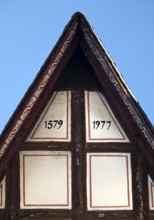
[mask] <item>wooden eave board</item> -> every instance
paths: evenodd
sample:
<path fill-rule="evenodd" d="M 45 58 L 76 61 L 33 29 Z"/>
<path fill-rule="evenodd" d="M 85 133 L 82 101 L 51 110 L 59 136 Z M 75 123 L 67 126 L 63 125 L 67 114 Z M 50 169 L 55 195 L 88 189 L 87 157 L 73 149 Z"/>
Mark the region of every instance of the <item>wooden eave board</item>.
<path fill-rule="evenodd" d="M 44 106 L 47 101 L 49 95 L 49 91 L 51 91 L 56 83 L 59 76 L 62 71 L 67 64 L 76 47 L 76 43 L 78 39 L 77 32 L 78 25 L 77 18 L 71 20 L 68 27 L 64 32 L 53 51 L 49 56 L 47 60 L 36 77 L 26 94 L 22 100 L 1 136 L 0 157 L 1 160 L 0 173 L 3 173 L 3 170 L 5 170 L 6 165 L 12 157 L 17 148 L 27 134 L 23 133 L 30 128 L 33 123 L 35 117 L 38 113 L 40 109 Z M 35 115 L 30 113 L 35 110 Z M 15 143 L 18 138 L 18 145 Z M 67 55 L 65 54 L 67 50 Z"/>
<path fill-rule="evenodd" d="M 115 92 L 117 98 L 122 104 L 127 113 L 128 121 L 131 119 L 130 128 L 133 127 L 138 130 L 138 133 L 141 139 L 135 139 L 139 143 L 144 140 L 146 146 L 146 150 L 144 145 L 140 145 L 142 153 L 149 164 L 150 169 L 154 174 L 154 164 L 153 160 L 154 152 L 154 137 L 152 128 L 148 125 L 149 123 L 147 119 L 140 110 L 139 106 L 116 68 L 113 62 L 102 45 L 100 43 L 88 22 L 82 14 L 76 13 L 72 18 L 62 34 L 59 40 L 43 66 L 20 104 L 2 134 L 0 142 L 0 154 L 1 162 L 0 173 L 2 174 L 6 165 L 12 157 L 18 146 L 22 142 L 26 136 L 26 129 L 30 128 L 35 119 L 31 113 L 35 108 L 36 112 L 36 117 L 39 113 L 39 109 L 44 106 L 48 99 L 49 93 L 54 87 L 61 74 L 69 61 L 76 48 L 80 46 L 82 49 L 95 72 L 102 86 L 105 86 L 106 81 L 108 86 L 104 87 L 110 98 L 112 92 L 106 90 L 109 89 Z M 89 57 L 85 54 L 88 50 Z M 41 97 L 45 97 L 42 101 Z"/>

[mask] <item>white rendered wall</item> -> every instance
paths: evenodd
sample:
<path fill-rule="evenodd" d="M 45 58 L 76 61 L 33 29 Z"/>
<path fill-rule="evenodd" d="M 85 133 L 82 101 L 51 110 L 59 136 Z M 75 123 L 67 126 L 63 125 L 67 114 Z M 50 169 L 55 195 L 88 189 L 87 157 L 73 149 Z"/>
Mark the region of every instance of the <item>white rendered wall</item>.
<path fill-rule="evenodd" d="M 69 91 L 60 91 L 58 92 L 54 92 L 54 93 L 51 98 L 45 109 L 42 113 L 35 126 L 29 136 L 27 140 L 28 141 L 70 141 L 71 139 L 70 130 L 71 132 L 71 119 L 70 121 L 71 115 L 71 92 Z"/>
<path fill-rule="evenodd" d="M 130 154 L 126 153 L 88 153 L 87 156 L 87 202 L 88 210 L 132 210 L 132 182 L 131 171 L 130 158 Z"/>
<path fill-rule="evenodd" d="M 21 202 L 20 204 L 22 209 L 29 208 L 42 208 L 71 209 L 71 152 L 60 152 L 54 151 L 56 152 L 46 151 L 22 151 L 20 154 L 20 182 Z"/>
<path fill-rule="evenodd" d="M 148 177 L 148 182 L 149 196 L 149 206 L 150 210 L 154 210 L 154 184 L 151 178 L 150 177 L 149 175 Z"/>
<path fill-rule="evenodd" d="M 85 100 L 86 112 L 85 110 L 86 118 L 86 138 L 87 142 L 129 142 L 129 141 L 125 133 L 120 125 L 116 119 L 106 100 L 103 95 L 98 92 L 92 91 L 86 91 L 85 94 Z"/>
<path fill-rule="evenodd" d="M 5 207 L 5 177 L 2 182 L 0 184 L 0 209 L 6 208 Z"/>

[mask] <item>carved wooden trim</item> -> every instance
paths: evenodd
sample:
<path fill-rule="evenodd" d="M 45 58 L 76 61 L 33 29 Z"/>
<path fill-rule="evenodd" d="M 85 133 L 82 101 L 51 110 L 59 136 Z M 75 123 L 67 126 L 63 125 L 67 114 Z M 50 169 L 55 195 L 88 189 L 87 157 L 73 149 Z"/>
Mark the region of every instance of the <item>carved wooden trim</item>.
<path fill-rule="evenodd" d="M 135 110 L 130 101 L 123 91 L 119 83 L 116 79 L 113 73 L 112 73 L 105 60 L 103 57 L 103 56 L 102 52 L 99 51 L 95 45 L 94 42 L 95 41 L 94 38 L 90 32 L 89 29 L 82 27 L 84 36 L 85 39 L 92 51 L 95 56 L 101 65 L 105 72 L 108 77 L 116 89 L 123 101 L 127 108 L 137 124 L 140 129 L 145 137 L 152 148 L 154 151 L 154 140 L 152 136 L 148 130 L 145 126 L 138 115 L 137 111 Z"/>
<path fill-rule="evenodd" d="M 30 100 L 24 109 L 16 122 L 15 126 L 12 129 L 5 140 L 0 150 L 0 160 L 1 158 L 8 147 L 8 146 L 14 138 L 24 121 L 27 117 L 37 100 L 44 89 L 51 76 L 57 67 L 64 54 L 72 41 L 75 35 L 77 28 L 77 23 L 75 23 L 75 24 L 70 32 L 70 33 L 63 45 L 60 51 L 57 55 L 55 59 L 47 72 L 42 80 L 39 84 Z"/>

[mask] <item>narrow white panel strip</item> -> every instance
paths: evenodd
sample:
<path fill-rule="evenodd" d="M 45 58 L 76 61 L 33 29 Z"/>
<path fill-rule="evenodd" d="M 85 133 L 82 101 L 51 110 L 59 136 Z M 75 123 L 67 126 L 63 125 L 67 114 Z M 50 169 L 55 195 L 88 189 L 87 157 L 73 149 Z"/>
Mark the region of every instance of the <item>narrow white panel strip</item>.
<path fill-rule="evenodd" d="M 0 184 L 0 209 L 6 208 L 5 207 L 5 177 L 2 182 Z"/>
<path fill-rule="evenodd" d="M 88 210 L 132 210 L 132 182 L 131 171 L 130 158 L 130 154 L 120 153 L 88 153 L 87 156 L 87 202 Z"/>
<path fill-rule="evenodd" d="M 93 91 L 86 91 L 85 94 L 85 105 L 86 109 L 85 114 L 86 112 L 86 136 L 87 142 L 129 142 L 129 141 L 125 133 L 120 125 L 116 119 L 111 109 L 103 95 L 101 93 Z"/>
<path fill-rule="evenodd" d="M 21 184 L 20 182 L 21 200 L 21 208 L 25 209 L 26 208 L 30 209 L 31 208 L 42 208 L 65 209 L 71 209 L 71 152 L 57 152 L 45 151 L 47 152 L 37 151 L 33 152 L 29 151 L 24 151 L 20 153 L 20 165 L 21 169 L 20 172 L 20 176 Z"/>
<path fill-rule="evenodd" d="M 150 210 L 154 210 L 154 184 L 151 178 L 150 177 L 149 175 L 148 177 L 148 182 L 149 196 L 149 206 Z"/>
<path fill-rule="evenodd" d="M 54 93 L 46 107 L 43 111 L 41 115 L 33 129 L 28 138 L 27 141 L 70 141 L 71 139 L 70 130 L 71 132 L 71 92 L 69 91 L 60 91 L 58 92 L 54 92 Z"/>

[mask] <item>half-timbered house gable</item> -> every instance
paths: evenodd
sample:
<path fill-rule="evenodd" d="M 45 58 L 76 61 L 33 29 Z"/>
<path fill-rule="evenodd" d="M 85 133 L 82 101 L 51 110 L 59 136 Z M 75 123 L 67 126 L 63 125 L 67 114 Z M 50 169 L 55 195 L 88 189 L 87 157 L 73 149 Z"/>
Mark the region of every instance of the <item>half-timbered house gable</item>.
<path fill-rule="evenodd" d="M 154 219 L 154 136 L 153 127 L 128 87 L 109 55 L 84 16 L 79 12 L 74 14 L 64 30 L 61 36 L 45 62 L 3 131 L 0 138 L 0 220 L 20 219 L 27 220 L 70 219 L 74 220 L 91 219 L 101 219 L 149 220 Z"/>

